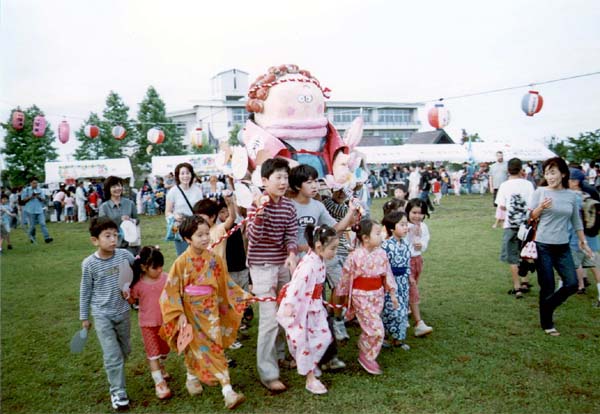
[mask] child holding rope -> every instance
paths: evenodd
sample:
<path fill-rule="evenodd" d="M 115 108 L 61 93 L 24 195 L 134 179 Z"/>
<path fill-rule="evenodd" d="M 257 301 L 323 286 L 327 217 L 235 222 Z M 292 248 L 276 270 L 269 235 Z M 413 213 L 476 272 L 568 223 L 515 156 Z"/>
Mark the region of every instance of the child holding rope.
<path fill-rule="evenodd" d="M 306 389 L 313 394 L 323 394 L 327 392 L 326 387 L 317 379 L 320 375 L 319 363 L 331 357 L 326 351 L 331 350 L 328 346 L 333 342 L 327 319 L 327 312 L 323 304 L 322 293 L 325 280 L 325 262 L 335 256 L 339 241 L 336 230 L 326 225 L 315 227 L 309 223 L 306 227 L 305 234 L 306 240 L 310 249 L 300 262 L 293 275 L 291 280 L 282 290 L 281 300 L 277 314 L 277 320 L 286 332 L 286 336 L 290 352 L 296 361 L 298 373 L 306 377 Z"/>

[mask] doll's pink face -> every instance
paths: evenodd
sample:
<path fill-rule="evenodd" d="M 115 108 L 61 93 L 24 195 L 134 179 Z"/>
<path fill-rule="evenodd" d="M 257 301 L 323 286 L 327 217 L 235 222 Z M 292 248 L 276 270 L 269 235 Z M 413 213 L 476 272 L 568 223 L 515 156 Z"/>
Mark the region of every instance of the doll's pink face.
<path fill-rule="evenodd" d="M 316 125 L 322 126 L 326 119 L 324 114 L 325 108 L 323 95 L 320 89 L 312 83 L 308 82 L 299 82 L 287 81 L 289 82 L 280 83 L 271 87 L 267 98 L 264 102 L 264 109 L 262 113 L 255 113 L 255 119 L 256 123 L 264 128 L 281 126 L 312 127 Z M 279 79 L 279 83 L 284 80 L 303 78 L 303 76 L 296 74 L 287 74 Z"/>

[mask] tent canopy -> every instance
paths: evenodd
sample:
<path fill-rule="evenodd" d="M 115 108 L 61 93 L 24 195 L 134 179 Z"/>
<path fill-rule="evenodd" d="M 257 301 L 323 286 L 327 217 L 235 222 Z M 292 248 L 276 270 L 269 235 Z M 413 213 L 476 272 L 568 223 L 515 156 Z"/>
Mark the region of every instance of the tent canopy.
<path fill-rule="evenodd" d="M 414 144 L 410 145 L 382 146 L 357 147 L 356 150 L 362 153 L 366 156 L 366 163 L 371 164 L 408 163 L 419 161 L 443 161 L 457 163 L 462 163 L 468 159 L 468 155 L 466 150 L 463 146 L 456 144 Z"/>
<path fill-rule="evenodd" d="M 529 143 L 525 144 L 519 143 L 513 143 L 475 142 L 470 144 L 472 157 L 475 162 L 496 162 L 496 152 L 502 151 L 505 160 L 517 157 L 523 161 L 541 161 L 558 156 L 542 144 L 535 144 Z M 469 143 L 463 144 L 469 153 Z"/>
<path fill-rule="evenodd" d="M 219 172 L 215 162 L 217 154 L 198 154 L 194 155 L 164 156 L 156 156 L 152 157 L 152 176 L 156 177 L 157 176 L 163 177 L 174 171 L 178 164 L 186 162 L 192 165 L 192 166 L 196 175 L 206 175 Z"/>
<path fill-rule="evenodd" d="M 120 158 L 118 159 L 84 160 L 85 161 L 49 162 L 45 162 L 45 182 L 49 184 L 64 182 L 68 180 L 75 180 L 87 178 L 95 178 L 112 176 L 133 179 L 133 172 L 129 158 Z"/>

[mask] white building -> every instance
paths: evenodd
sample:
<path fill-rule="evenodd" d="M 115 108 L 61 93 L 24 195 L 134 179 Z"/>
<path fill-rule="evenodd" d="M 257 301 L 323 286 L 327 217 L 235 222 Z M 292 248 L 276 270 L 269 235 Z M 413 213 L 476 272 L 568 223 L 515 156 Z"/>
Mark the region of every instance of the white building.
<path fill-rule="evenodd" d="M 201 101 L 190 109 L 171 112 L 167 114 L 177 125 L 178 132 L 184 136 L 184 144 L 189 145 L 191 132 L 199 127 L 211 139 L 227 139 L 231 130 L 237 125 L 243 126 L 249 114 L 245 109 L 246 96 L 249 84 L 247 73 L 238 69 L 230 69 L 214 76 L 211 80 L 211 86 L 212 96 L 210 100 Z M 360 146 L 386 145 L 402 143 L 421 127 L 417 110 L 424 104 L 414 103 L 351 101 L 326 101 L 326 115 L 341 135 L 356 116 L 362 116 L 364 120 L 364 133 Z"/>

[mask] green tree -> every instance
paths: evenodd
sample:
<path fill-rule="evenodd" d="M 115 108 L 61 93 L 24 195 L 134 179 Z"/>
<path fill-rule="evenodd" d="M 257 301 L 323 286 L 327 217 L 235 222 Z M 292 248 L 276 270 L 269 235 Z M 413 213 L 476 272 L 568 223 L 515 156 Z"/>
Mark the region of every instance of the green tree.
<path fill-rule="evenodd" d="M 103 111 L 103 120 L 99 122 L 100 133 L 98 139 L 100 142 L 97 158 L 121 158 L 125 156 L 125 148 L 130 147 L 132 142 L 135 142 L 137 134 L 134 121 L 128 118 L 129 107 L 125 105 L 121 97 L 111 90 L 106 100 L 106 106 Z M 119 125 L 124 127 L 127 133 L 126 137 L 122 140 L 115 139 L 112 134 L 112 129 Z"/>
<path fill-rule="evenodd" d="M 462 129 L 461 145 L 462 144 L 470 142 L 481 142 L 483 141 L 481 137 L 480 137 L 478 133 L 472 134 L 467 134 L 469 133 L 465 130 L 467 129 Z"/>
<path fill-rule="evenodd" d="M 109 134 L 99 134 L 95 139 L 88 138 L 85 134 L 85 127 L 88 125 L 94 125 L 100 127 L 102 126 L 102 122 L 97 114 L 92 112 L 87 119 L 75 134 L 75 135 L 79 142 L 79 144 L 74 154 L 75 159 L 80 160 L 93 160 L 103 158 L 103 144 L 102 139 L 116 140 Z"/>
<path fill-rule="evenodd" d="M 154 87 L 150 86 L 147 91 L 146 95 L 140 104 L 137 116 L 137 132 L 133 168 L 137 175 L 149 172 L 151 167 L 151 156 L 174 155 L 180 155 L 185 153 L 181 135 L 177 131 L 172 119 L 167 117 L 165 104 Z M 152 128 L 160 128 L 166 136 L 162 144 L 151 144 L 147 139 L 147 133 Z M 149 145 L 152 145 L 151 151 L 147 151 Z"/>
<path fill-rule="evenodd" d="M 229 141 L 228 141 L 230 146 L 241 145 L 242 145 L 238 137 L 241 129 L 242 129 L 242 125 L 240 124 L 235 124 L 229 133 Z"/>
<path fill-rule="evenodd" d="M 38 107 L 34 105 L 21 112 L 25 115 L 24 127 L 19 130 L 14 129 L 12 125 L 12 113 L 21 108 L 16 108 L 12 110 L 8 122 L 0 124 L 6 131 L 4 146 L 2 150 L 5 155 L 6 168 L 3 174 L 3 181 L 8 182 L 13 186 L 25 185 L 32 176 L 36 176 L 39 180 L 43 182 L 45 178 L 45 172 L 44 163 L 50 161 L 54 161 L 58 158 L 56 148 L 52 145 L 55 139 L 55 135 L 49 122 L 48 121 L 44 136 L 38 138 L 34 136 L 32 130 L 34 117 L 38 115 L 44 115 Z"/>
<path fill-rule="evenodd" d="M 567 138 L 567 146 L 569 150 L 567 157 L 569 161 L 580 163 L 584 161 L 592 161 L 600 159 L 600 129 L 597 130 L 580 133 L 578 138 L 570 137 Z"/>

